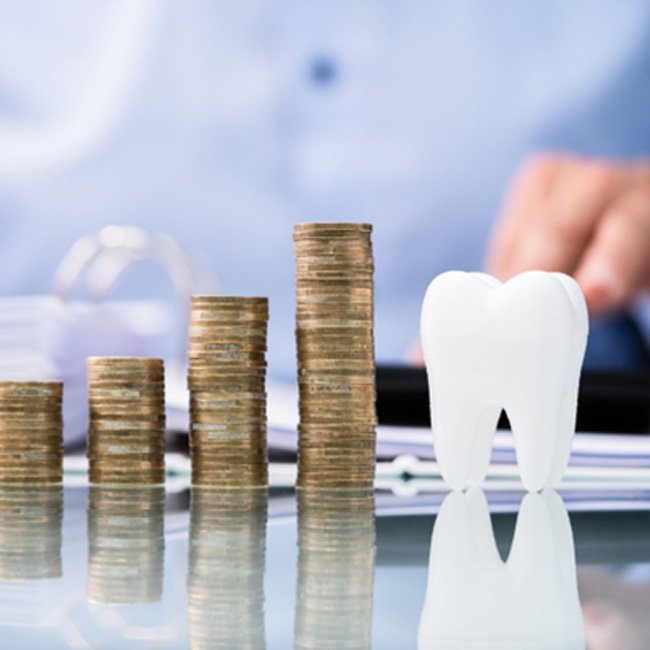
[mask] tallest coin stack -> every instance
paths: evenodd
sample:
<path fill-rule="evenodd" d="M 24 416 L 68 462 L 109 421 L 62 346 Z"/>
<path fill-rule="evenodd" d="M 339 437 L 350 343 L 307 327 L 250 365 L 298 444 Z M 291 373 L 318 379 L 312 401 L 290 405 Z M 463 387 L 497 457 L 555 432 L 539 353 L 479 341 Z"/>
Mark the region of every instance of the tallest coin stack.
<path fill-rule="evenodd" d="M 374 479 L 376 422 L 374 344 L 373 339 L 374 269 L 371 238 L 372 226 L 368 224 L 342 223 L 307 223 L 296 225 L 294 232 L 296 263 L 296 326 L 300 414 L 298 453 L 298 485 L 302 487 L 371 487 Z"/>

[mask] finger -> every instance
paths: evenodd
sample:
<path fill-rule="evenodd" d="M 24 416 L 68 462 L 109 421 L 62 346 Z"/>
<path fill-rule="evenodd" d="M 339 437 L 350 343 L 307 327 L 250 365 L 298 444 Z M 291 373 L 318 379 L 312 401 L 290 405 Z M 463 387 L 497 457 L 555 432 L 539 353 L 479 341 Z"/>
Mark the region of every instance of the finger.
<path fill-rule="evenodd" d="M 505 279 L 528 269 L 573 272 L 602 212 L 621 189 L 625 176 L 618 165 L 582 160 L 566 157 L 545 157 L 533 161 L 523 172 L 523 177 L 517 181 L 518 187 L 514 187 L 514 200 L 507 204 L 495 237 L 495 241 L 489 261 L 491 273 Z"/>
<path fill-rule="evenodd" d="M 633 188 L 617 199 L 605 213 L 575 273 L 576 279 L 581 286 L 590 309 L 595 312 L 611 311 L 624 306 L 650 279 L 650 188 L 646 186 Z"/>
<path fill-rule="evenodd" d="M 419 339 L 414 340 L 409 347 L 405 356 L 405 360 L 407 364 L 411 365 L 424 366 L 424 360 L 422 348 Z"/>
<path fill-rule="evenodd" d="M 515 175 L 507 191 L 488 246 L 485 268 L 488 272 L 503 279 L 507 277 L 513 253 L 516 247 L 520 231 L 525 224 L 526 218 L 536 205 L 544 204 L 566 161 L 564 156 L 552 154 L 538 154 L 524 161 Z"/>

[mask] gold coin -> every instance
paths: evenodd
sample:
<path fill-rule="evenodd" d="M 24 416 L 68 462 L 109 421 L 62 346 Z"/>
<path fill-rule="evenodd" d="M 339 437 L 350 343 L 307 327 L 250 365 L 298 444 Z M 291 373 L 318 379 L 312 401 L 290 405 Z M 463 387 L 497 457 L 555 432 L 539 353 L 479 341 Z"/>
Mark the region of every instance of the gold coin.
<path fill-rule="evenodd" d="M 331 442 L 341 441 L 341 445 L 349 441 L 359 440 L 374 444 L 375 436 L 371 427 L 348 427 L 347 431 L 343 422 L 336 424 L 332 424 L 328 426 L 322 425 L 307 426 L 303 425 L 299 425 L 299 443 L 313 441 L 320 442 L 325 445 Z"/>
<path fill-rule="evenodd" d="M 259 465 L 267 462 L 267 455 L 265 451 L 255 450 L 248 451 L 242 450 L 230 450 L 218 451 L 216 450 L 212 453 L 194 453 L 191 458 L 195 464 L 204 468 L 221 466 L 225 469 L 229 469 L 235 466 L 246 465 Z"/>
<path fill-rule="evenodd" d="M 199 354 L 189 354 L 189 360 L 193 367 L 209 366 L 228 367 L 246 367 L 248 366 L 257 368 L 266 367 L 266 355 L 262 352 L 230 352 L 204 351 Z"/>
<path fill-rule="evenodd" d="M 296 328 L 295 331 L 297 339 L 300 345 L 309 345 L 316 343 L 323 345 L 345 341 L 352 343 L 360 343 L 368 344 L 373 343 L 373 332 L 371 326 L 367 326 L 352 330 L 342 331 L 339 329 L 332 329 L 331 331 L 321 328 L 317 330 L 311 330 L 303 328 Z"/>
<path fill-rule="evenodd" d="M 224 391 L 233 391 L 240 390 L 244 392 L 249 392 L 256 391 L 263 395 L 264 391 L 264 380 L 249 381 L 241 378 L 231 380 L 216 380 L 212 379 L 202 380 L 188 380 L 188 387 L 191 395 L 212 394 L 219 391 L 221 386 Z"/>
<path fill-rule="evenodd" d="M 191 412 L 191 419 L 193 424 L 211 424 L 215 425 L 214 430 L 221 426 L 231 429 L 234 425 L 243 424 L 257 425 L 258 427 L 266 425 L 265 410 L 261 409 L 242 411 L 234 411 L 226 412 L 213 410 L 199 409 L 193 409 Z"/>
<path fill-rule="evenodd" d="M 96 376 L 100 377 L 109 376 L 114 376 L 118 377 L 131 376 L 141 378 L 160 378 L 164 377 L 164 367 L 160 365 L 138 364 L 131 365 L 123 364 L 93 364 L 89 363 L 87 366 L 87 372 L 89 376 Z"/>
<path fill-rule="evenodd" d="M 265 394 L 265 373 L 244 373 L 246 372 L 216 374 L 211 372 L 202 371 L 194 373 L 188 373 L 188 384 L 193 390 L 195 387 L 197 392 L 215 393 L 222 392 L 231 392 L 240 390 L 247 392 L 258 392 L 260 395 Z"/>
<path fill-rule="evenodd" d="M 109 356 L 105 357 L 87 357 L 87 364 L 92 367 L 111 366 L 135 367 L 142 368 L 153 367 L 160 368 L 164 366 L 163 360 L 159 358 L 142 357 L 132 356 Z"/>
<path fill-rule="evenodd" d="M 339 427 L 355 427 L 359 429 L 358 436 L 362 436 L 362 431 L 368 431 L 369 433 L 376 424 L 376 417 L 373 415 L 365 415 L 355 419 L 342 417 L 328 419 L 324 418 L 320 420 L 301 417 L 300 428 L 301 438 L 307 436 L 319 437 L 323 435 L 322 431 L 327 430 L 328 427 L 335 430 Z"/>
<path fill-rule="evenodd" d="M 157 422 L 154 426 L 137 430 L 129 429 L 116 430 L 106 429 L 95 429 L 92 422 L 89 427 L 89 432 L 97 435 L 99 440 L 114 441 L 120 444 L 124 441 L 133 441 L 134 444 L 140 444 L 146 441 L 151 441 L 162 440 L 164 437 L 164 431 Z"/>
<path fill-rule="evenodd" d="M 371 253 L 372 249 L 372 242 L 369 236 L 327 240 L 323 238 L 308 239 L 304 238 L 294 239 L 294 250 L 297 257 L 306 252 L 317 256 L 338 254 L 341 255 L 366 253 L 367 254 Z"/>
<path fill-rule="evenodd" d="M 329 221 L 327 222 L 301 222 L 294 225 L 294 232 L 310 232 L 333 229 L 340 231 L 356 231 L 371 232 L 373 228 L 372 224 L 356 222 L 339 222 Z"/>
<path fill-rule="evenodd" d="M 150 470 L 158 470 L 161 466 L 161 462 L 159 458 L 141 459 L 125 457 L 122 464 L 111 457 L 107 459 L 101 458 L 89 457 L 89 461 L 92 467 L 116 473 L 123 473 Z M 102 460 L 106 460 L 109 462 L 103 463 Z M 105 465 L 104 468 L 100 466 Z"/>
<path fill-rule="evenodd" d="M 241 441 L 247 443 L 265 434 L 265 429 L 262 423 L 258 424 L 252 423 L 245 425 L 241 424 L 228 426 L 220 424 L 208 423 L 191 423 L 190 430 L 195 442 L 219 444 L 225 444 L 229 442 Z"/>
<path fill-rule="evenodd" d="M 199 393 L 191 395 L 191 399 L 199 405 L 214 406 L 245 405 L 250 402 L 261 403 L 266 403 L 266 394 L 258 391 L 229 391 L 225 389 L 209 393 Z"/>
<path fill-rule="evenodd" d="M 198 294 L 191 296 L 191 302 L 199 304 L 201 303 L 227 305 L 244 305 L 259 306 L 268 305 L 268 297 L 250 296 L 236 296 L 216 295 Z"/>
<path fill-rule="evenodd" d="M 114 398 L 98 397 L 91 393 L 88 401 L 91 408 L 110 412 L 112 408 L 117 411 L 127 409 L 130 411 L 147 412 L 154 412 L 163 410 L 165 402 L 162 396 L 153 397 L 121 398 Z"/>
<path fill-rule="evenodd" d="M 15 397 L 35 397 L 52 396 L 61 397 L 63 392 L 63 383 L 59 381 L 18 381 L 0 380 L 0 396 Z"/>
<path fill-rule="evenodd" d="M 160 428 L 164 427 L 164 421 L 161 419 L 155 422 L 147 420 L 137 421 L 139 420 L 117 420 L 107 419 L 105 420 L 93 420 L 89 427 L 89 431 L 100 434 L 104 432 L 123 431 L 147 431 L 155 434 Z"/>
<path fill-rule="evenodd" d="M 205 414 L 205 417 L 225 422 L 225 418 L 232 416 L 235 417 L 240 416 L 255 417 L 262 421 L 266 412 L 266 404 L 254 405 L 246 407 L 241 406 L 237 407 L 198 406 L 192 402 L 190 409 L 191 414 Z"/>
<path fill-rule="evenodd" d="M 374 289 L 371 287 L 357 287 L 348 285 L 341 287 L 329 285 L 325 286 L 305 287 L 297 286 L 295 292 L 296 302 L 299 304 L 318 304 L 322 303 L 347 304 L 353 304 L 370 305 L 374 304 Z"/>
<path fill-rule="evenodd" d="M 323 223 L 313 224 L 298 224 L 294 227 L 293 234 L 294 240 L 299 241 L 325 239 L 323 240 L 336 239 L 357 239 L 368 238 L 373 228 L 367 224 L 349 224 L 350 227 L 342 227 L 348 224 L 335 224 L 331 226 Z"/>
<path fill-rule="evenodd" d="M 329 413 L 334 417 L 344 416 L 347 414 L 372 413 L 375 409 L 375 396 L 371 393 L 365 396 L 355 396 L 348 393 L 344 393 L 340 395 L 333 396 L 329 394 L 307 393 L 299 403 L 301 415 L 316 417 L 325 417 Z"/>
<path fill-rule="evenodd" d="M 255 333 L 265 333 L 267 326 L 267 318 L 260 319 L 258 315 L 244 314 L 208 314 L 205 312 L 197 312 L 192 315 L 191 324 L 193 333 L 197 327 L 227 334 L 229 330 L 234 330 L 238 328 L 245 328 L 248 332 Z"/>
<path fill-rule="evenodd" d="M 333 448 L 320 449 L 308 447 L 299 449 L 299 462 L 304 466 L 310 467 L 321 466 L 332 469 L 337 466 L 354 467 L 354 466 L 365 467 L 368 462 L 375 463 L 375 452 L 374 448 L 363 448 L 345 449 Z"/>
<path fill-rule="evenodd" d="M 152 459 L 158 458 L 158 462 L 164 463 L 164 447 L 161 446 L 157 448 L 152 446 L 102 445 L 93 445 L 88 447 L 87 452 L 88 458 L 103 459 L 112 463 L 124 458 L 144 458 L 148 457 Z"/>
<path fill-rule="evenodd" d="M 53 450 L 57 450 L 62 448 L 62 429 L 57 430 L 33 432 L 34 431 L 21 430 L 0 432 L 0 450 L 5 451 L 18 451 L 44 449 Z"/>
<path fill-rule="evenodd" d="M 295 273 L 297 277 L 302 279 L 306 276 L 319 272 L 338 272 L 346 277 L 362 279 L 367 279 L 367 275 L 372 275 L 375 269 L 371 254 L 367 251 L 356 253 L 347 252 L 334 255 L 318 256 L 313 251 L 306 254 L 296 250 Z"/>
<path fill-rule="evenodd" d="M 296 320 L 305 320 L 316 319 L 325 320 L 334 318 L 338 320 L 357 320 L 364 321 L 363 328 L 366 332 L 354 332 L 357 336 L 362 335 L 366 337 L 370 336 L 372 332 L 373 312 L 372 308 L 365 309 L 327 305 L 321 306 L 308 305 L 306 306 L 298 304 L 295 313 Z M 314 333 L 310 333 L 308 330 L 303 332 L 307 339 L 316 337 Z M 339 332 L 336 334 L 331 334 L 331 336 L 344 336 L 347 334 Z"/>
<path fill-rule="evenodd" d="M 90 411 L 90 421 L 91 425 L 99 430 L 130 430 L 133 423 L 133 429 L 139 430 L 146 429 L 156 429 L 165 425 L 165 414 L 156 412 L 152 413 L 142 413 L 132 410 L 128 412 L 119 413 L 113 412 L 106 414 L 100 412 Z"/>
<path fill-rule="evenodd" d="M 158 470 L 150 472 L 143 472 L 126 474 L 95 471 L 89 473 L 89 483 L 97 485 L 110 485 L 114 484 L 131 485 L 146 485 L 144 484 L 158 485 L 164 483 L 165 475 L 163 471 Z"/>
<path fill-rule="evenodd" d="M 137 370 L 118 370 L 108 369 L 104 371 L 89 370 L 87 374 L 89 384 L 94 385 L 118 388 L 124 386 L 145 389 L 164 389 L 165 378 L 163 373 L 156 373 Z"/>
<path fill-rule="evenodd" d="M 312 323 L 316 323 L 316 327 L 340 327 L 340 323 L 345 323 L 347 328 L 350 322 L 352 327 L 365 325 L 368 329 L 372 329 L 372 313 L 368 312 L 364 313 L 357 310 L 329 309 L 317 310 L 305 310 L 298 308 L 295 313 L 295 321 L 298 326 L 308 326 Z"/>
<path fill-rule="evenodd" d="M 266 342 L 260 342 L 256 340 L 251 341 L 245 340 L 238 340 L 234 342 L 230 341 L 219 340 L 212 342 L 204 341 L 200 347 L 201 351 L 206 353 L 229 352 L 238 353 L 242 352 L 263 353 L 267 351 L 267 347 Z"/>
<path fill-rule="evenodd" d="M 216 476 L 234 478 L 247 474 L 252 475 L 264 476 L 267 471 L 267 465 L 259 463 L 243 463 L 235 466 L 229 465 L 220 465 L 216 464 L 210 465 L 197 465 L 191 469 L 194 476 L 199 473 L 206 474 L 210 473 Z"/>

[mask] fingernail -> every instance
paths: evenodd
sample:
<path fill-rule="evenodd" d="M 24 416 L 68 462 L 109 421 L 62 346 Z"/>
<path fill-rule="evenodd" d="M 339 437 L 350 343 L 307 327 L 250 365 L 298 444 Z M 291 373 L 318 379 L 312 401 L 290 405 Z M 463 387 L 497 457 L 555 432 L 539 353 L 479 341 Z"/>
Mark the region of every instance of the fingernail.
<path fill-rule="evenodd" d="M 609 265 L 600 262 L 591 264 L 578 273 L 576 279 L 582 288 L 589 306 L 595 310 L 607 309 L 617 305 L 622 299 L 624 295 L 624 285 L 619 274 Z"/>

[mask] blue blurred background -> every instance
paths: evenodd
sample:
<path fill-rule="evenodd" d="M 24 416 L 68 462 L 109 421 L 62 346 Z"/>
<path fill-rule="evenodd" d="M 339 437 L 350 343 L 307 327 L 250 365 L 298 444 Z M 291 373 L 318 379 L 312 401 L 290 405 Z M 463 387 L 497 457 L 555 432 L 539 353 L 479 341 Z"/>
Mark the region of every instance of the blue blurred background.
<path fill-rule="evenodd" d="M 294 371 L 292 226 L 296 221 L 343 220 L 373 222 L 377 272 L 377 351 L 379 360 L 400 360 L 417 335 L 420 301 L 432 276 L 447 269 L 481 270 L 489 231 L 510 177 L 526 154 L 540 150 L 561 150 L 596 156 L 633 158 L 650 152 L 650 4 L 644 0 L 503 1 L 281 0 L 113 0 L 109 2 L 19 0 L 0 3 L 0 295 L 48 294 L 56 267 L 76 238 L 110 224 L 134 225 L 170 235 L 218 279 L 224 292 L 271 297 L 270 371 L 290 377 Z M 128 273 L 115 289 L 118 296 L 168 297 L 172 287 L 159 270 L 142 265 Z"/>

